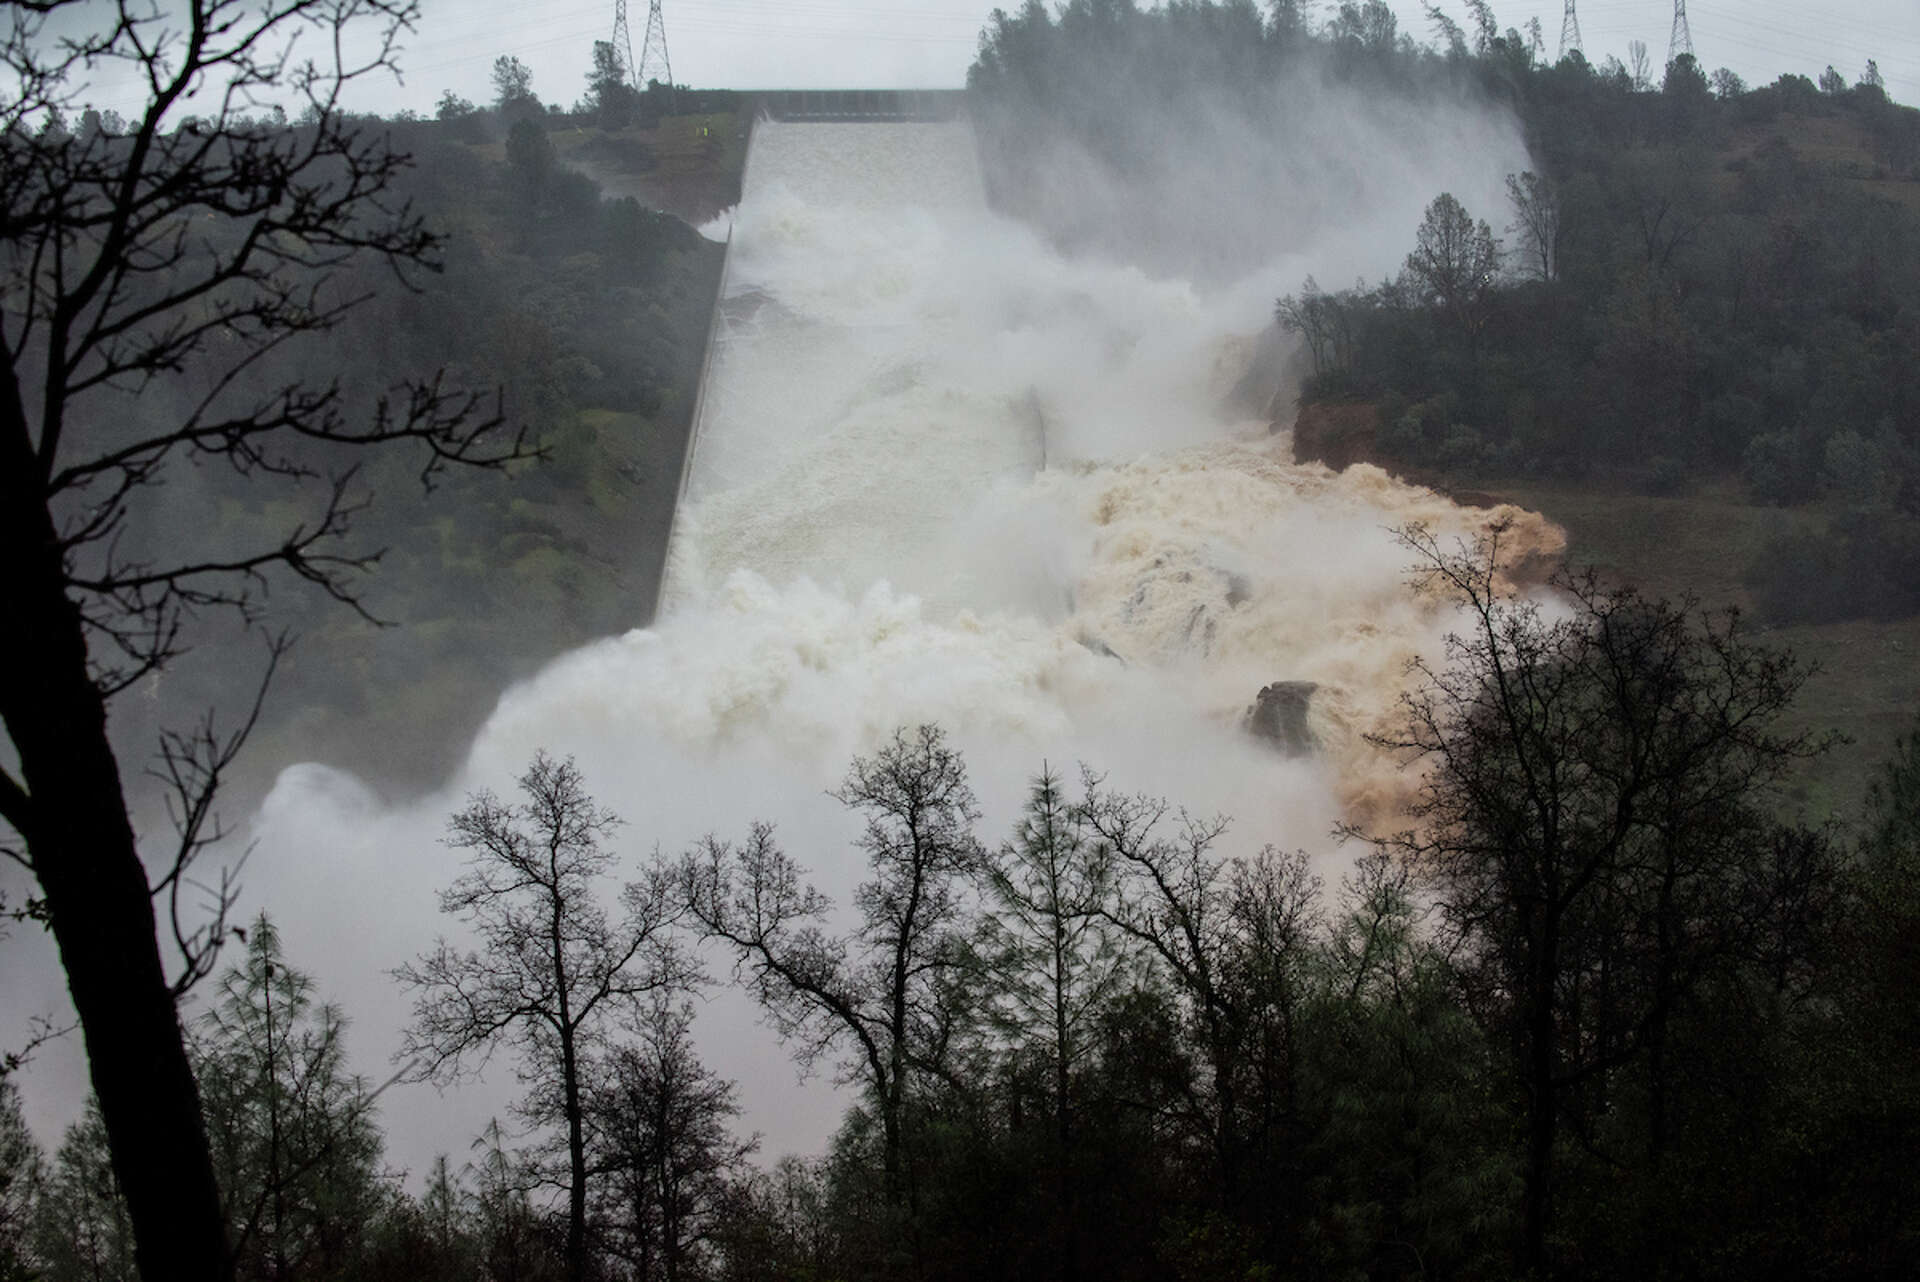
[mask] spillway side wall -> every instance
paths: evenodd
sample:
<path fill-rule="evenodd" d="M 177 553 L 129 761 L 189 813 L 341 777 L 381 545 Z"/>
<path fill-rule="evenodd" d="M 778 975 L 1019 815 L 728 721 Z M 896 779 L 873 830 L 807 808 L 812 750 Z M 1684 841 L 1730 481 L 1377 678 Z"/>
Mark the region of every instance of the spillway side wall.
<path fill-rule="evenodd" d="M 657 621 L 665 601 L 675 542 L 678 537 L 682 511 L 705 416 L 709 380 L 720 327 L 723 322 L 723 305 L 728 293 L 732 263 L 733 230 L 730 226 L 714 296 L 687 434 L 682 448 L 678 481 L 675 490 L 673 514 L 657 580 L 655 596 L 648 622 Z M 761 114 L 757 110 L 749 119 L 746 149 L 741 170 L 743 182 L 751 164 L 753 144 Z"/>

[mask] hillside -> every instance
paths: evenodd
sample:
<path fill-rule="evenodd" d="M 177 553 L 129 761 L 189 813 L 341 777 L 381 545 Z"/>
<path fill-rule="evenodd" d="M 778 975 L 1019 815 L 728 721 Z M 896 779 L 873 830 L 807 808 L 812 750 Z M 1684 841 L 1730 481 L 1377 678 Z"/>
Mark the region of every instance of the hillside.
<path fill-rule="evenodd" d="M 649 622 L 661 572 L 699 370 L 724 251 L 691 228 L 737 199 L 746 117 L 731 111 L 665 117 L 652 126 L 603 131 L 582 118 L 543 120 L 544 158 L 536 175 L 487 112 L 451 122 L 387 122 L 415 159 L 401 189 L 445 237 L 442 270 L 401 291 L 369 280 L 374 296 L 306 359 L 353 373 L 356 386 L 370 389 L 436 367 L 528 431 L 547 456 L 508 475 L 453 475 L 423 496 L 405 458 L 382 457 L 379 471 L 359 478 L 374 501 L 355 526 L 359 546 L 386 550 L 366 585 L 371 622 L 294 585 L 279 586 L 274 615 L 297 639 L 276 677 L 231 804 L 237 812 L 287 764 L 308 759 L 338 764 L 399 795 L 443 779 L 503 688 L 575 645 Z M 216 706 L 225 721 L 238 715 L 242 675 L 257 669 L 259 642 L 231 635 L 189 654 L 152 693 L 117 712 L 116 734 L 142 760 L 159 729 Z M 241 483 L 212 494 L 222 536 L 285 519 L 286 504 Z M 205 511 L 182 494 L 171 518 L 196 523 Z"/>

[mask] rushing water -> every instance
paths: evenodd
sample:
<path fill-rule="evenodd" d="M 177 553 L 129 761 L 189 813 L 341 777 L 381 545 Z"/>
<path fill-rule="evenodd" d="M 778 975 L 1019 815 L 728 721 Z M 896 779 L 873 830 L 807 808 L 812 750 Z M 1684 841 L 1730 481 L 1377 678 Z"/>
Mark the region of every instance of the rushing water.
<path fill-rule="evenodd" d="M 315 765 L 288 770 L 257 819 L 252 888 L 282 919 L 288 950 L 356 1015 L 355 1046 L 368 1063 L 393 1044 L 406 1008 L 383 972 L 431 941 L 435 890 L 454 875 L 458 858 L 435 842 L 467 788 L 507 786 L 537 748 L 576 756 L 594 793 L 629 819 L 625 851 L 678 850 L 707 831 L 736 836 L 762 816 L 842 903 L 858 875 L 854 821 L 825 795 L 849 760 L 904 723 L 939 721 L 967 752 L 991 841 L 1008 831 L 1028 776 L 1045 760 L 1106 770 L 1112 784 L 1235 815 L 1233 850 L 1275 842 L 1338 859 L 1327 833 L 1338 817 L 1389 808 L 1403 783 L 1361 738 L 1391 708 L 1408 657 L 1437 646 L 1447 618 L 1409 594 L 1389 527 L 1415 519 L 1465 534 L 1486 518 L 1361 466 L 1340 474 L 1291 463 L 1287 439 L 1220 411 L 1271 305 L 1272 279 L 1213 296 L 1123 267 L 1065 260 L 986 208 L 965 124 L 764 125 L 758 130 L 735 230 L 721 333 L 658 625 L 584 647 L 502 697 L 458 781 L 416 806 L 389 808 L 353 776 Z M 832 1099 L 794 1094 L 794 1073 L 738 997 L 719 997 L 701 1020 L 704 1053 L 719 1073 L 740 1079 L 748 1125 L 766 1132 L 768 1153 L 819 1146 L 834 1118 Z M 445 1096 L 399 1087 L 385 1112 L 393 1147 L 416 1170 L 438 1148 L 457 1150 L 512 1093 L 500 1072 L 484 1090 Z M 1257 689 L 1275 679 L 1314 681 L 1319 757 L 1289 761 L 1245 736 L 1238 722 Z"/>

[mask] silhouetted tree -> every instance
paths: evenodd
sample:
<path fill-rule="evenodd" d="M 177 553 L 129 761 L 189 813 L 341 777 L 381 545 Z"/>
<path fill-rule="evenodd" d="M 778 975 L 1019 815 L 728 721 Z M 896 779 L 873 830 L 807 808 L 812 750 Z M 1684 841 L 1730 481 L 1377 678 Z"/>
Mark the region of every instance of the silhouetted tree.
<path fill-rule="evenodd" d="M 1051 1247 L 1062 1278 L 1078 1277 L 1080 1254 L 1075 1211 L 1078 1175 L 1075 1169 L 1079 1083 L 1097 1046 L 1097 1026 L 1126 979 L 1127 953 L 1103 912 L 1115 888 L 1111 852 L 1091 839 L 1084 817 L 1063 795 L 1058 777 L 1045 767 L 1033 781 L 1013 841 L 988 854 L 980 866 L 985 890 L 980 944 L 989 1017 L 1017 1062 L 1033 1065 L 1045 1074 L 1051 1118 L 1050 1192 L 1061 1236 Z"/>
<path fill-rule="evenodd" d="M 1485 306 L 1496 284 L 1500 263 L 1499 248 L 1486 221 L 1476 221 L 1450 193 L 1442 193 L 1430 203 L 1416 235 L 1416 246 L 1404 263 L 1418 290 L 1436 305 L 1451 322 L 1470 336 L 1477 336 L 1485 318 Z"/>
<path fill-rule="evenodd" d="M 450 820 L 449 844 L 472 852 L 465 872 L 441 895 L 441 911 L 460 918 L 478 935 L 479 950 L 462 952 L 443 940 L 434 951 L 395 972 L 396 979 L 417 993 L 414 1017 L 397 1058 L 413 1062 L 418 1077 L 454 1081 L 504 1041 L 520 1048 L 517 1071 L 530 1090 L 519 1108 L 530 1123 L 563 1131 L 564 1174 L 553 1181 L 568 1193 L 567 1274 L 575 1282 L 587 1275 L 588 1110 L 589 1061 L 606 1051 L 613 1031 L 651 995 L 678 992 L 697 978 L 697 970 L 669 933 L 680 912 L 661 869 L 623 887 L 623 919 L 611 924 L 597 892 L 614 859 L 601 843 L 621 821 L 586 794 L 578 769 L 540 753 L 518 782 L 525 801 L 512 805 L 483 790 Z"/>
<path fill-rule="evenodd" d="M 1376 740 L 1426 768 L 1412 816 L 1418 826 L 1378 841 L 1430 881 L 1445 923 L 1475 975 L 1476 1008 L 1509 1038 L 1526 1139 L 1519 1266 L 1532 1274 L 1548 1270 L 1557 1146 L 1572 1090 L 1658 1048 L 1674 1009 L 1743 920 L 1730 895 L 1770 826 L 1761 795 L 1790 763 L 1818 749 L 1812 738 L 1772 730 L 1807 675 L 1791 657 L 1757 648 L 1738 636 L 1735 617 L 1695 619 L 1690 609 L 1601 586 L 1592 574 L 1554 577 L 1568 609 L 1556 618 L 1504 587 L 1498 526 L 1472 548 L 1447 549 L 1420 526 L 1403 532 L 1421 586 L 1461 606 L 1466 630 L 1448 638 L 1445 666 L 1414 663 L 1418 684 L 1403 698 L 1401 726 Z M 1583 980 L 1605 967 L 1615 978 L 1599 1008 L 1578 1001 Z"/>
<path fill-rule="evenodd" d="M 44 1176 L 44 1155 L 25 1122 L 17 1091 L 9 1079 L 0 1075 L 0 1282 L 26 1282 L 34 1276 L 31 1243 L 33 1217 Z"/>
<path fill-rule="evenodd" d="M 83 1117 L 68 1128 L 48 1170 L 35 1210 L 33 1239 L 36 1271 L 49 1282 L 136 1282 L 145 1274 L 135 1268 L 136 1231 L 117 1180 L 106 1127 L 97 1103 L 89 1098 Z"/>
<path fill-rule="evenodd" d="M 346 1069 L 343 1014 L 333 1004 L 314 1004 L 311 978 L 285 963 L 277 930 L 263 912 L 248 928 L 245 960 L 220 976 L 218 997 L 197 1023 L 195 1045 L 197 1073 L 237 1264 L 243 1276 L 273 1279 L 338 1275 L 353 1263 L 380 1201 L 377 1166 L 382 1145 L 365 1083 Z"/>
<path fill-rule="evenodd" d="M 476 109 L 473 103 L 448 88 L 436 102 L 435 115 L 440 122 L 451 122 L 460 120 L 472 115 Z"/>
<path fill-rule="evenodd" d="M 709 1276 L 714 1242 L 724 1234 L 724 1218 L 737 1211 L 748 1158 L 758 1142 L 734 1140 L 728 1125 L 739 1112 L 732 1083 L 718 1078 L 700 1062 L 692 1042 L 692 1006 L 663 996 L 655 999 L 637 1026 L 638 1039 L 613 1049 L 592 1101 L 596 1138 L 591 1161 L 599 1182 L 601 1212 L 612 1254 L 628 1265 L 635 1282 L 674 1281 Z"/>
<path fill-rule="evenodd" d="M 623 128 L 631 123 L 638 107 L 639 96 L 630 83 L 621 53 L 610 42 L 598 41 L 593 43 L 592 64 L 587 76 L 588 89 L 587 102 L 601 128 L 610 130 Z"/>
<path fill-rule="evenodd" d="M 980 866 L 986 895 L 981 946 L 995 1023 L 1018 1045 L 1036 1053 L 1047 1068 L 1052 1087 L 1051 1110 L 1058 1145 L 1065 1151 L 1072 1135 L 1072 1081 L 1092 1047 L 1091 1029 L 1123 980 L 1126 957 L 1104 912 L 1115 889 L 1112 850 L 1092 840 L 1084 815 L 1063 796 L 1058 777 L 1046 768 L 1034 779 L 1014 839 L 986 857 Z"/>
<path fill-rule="evenodd" d="M 804 1064 L 835 1050 L 846 1050 L 849 1074 L 864 1087 L 880 1117 L 885 1201 L 897 1211 L 909 1203 L 905 1149 L 910 1075 L 943 1070 L 956 1028 L 951 981 L 964 956 L 960 927 L 963 879 L 980 856 L 972 828 L 979 814 L 960 756 L 934 725 L 901 731 L 872 758 L 856 757 L 835 797 L 868 819 L 859 844 L 874 875 L 854 892 L 860 925 L 845 935 L 829 935 L 819 925 L 831 902 L 801 879 L 801 869 L 775 843 L 771 826 L 757 823 L 740 848 L 711 837 L 682 861 L 683 895 L 707 936 L 728 945 L 780 1035 L 796 1041 Z"/>
<path fill-rule="evenodd" d="M 387 191 L 407 161 L 384 138 L 350 125 L 337 106 L 347 86 L 391 67 L 396 38 L 418 12 L 411 0 L 196 0 L 161 8 L 123 0 L 99 8 L 57 0 L 13 9 L 0 48 L 9 88 L 0 111 L 0 248 L 10 286 L 0 302 L 0 588 L 15 624 L 0 635 L 0 706 L 14 763 L 0 777 L 0 816 L 20 837 L 84 1033 L 92 1080 L 147 1276 L 217 1278 L 229 1271 L 217 1191 L 174 998 L 210 968 L 224 929 L 219 909 L 197 926 L 180 916 L 186 865 L 217 831 L 211 804 L 243 736 L 195 732 L 168 741 L 179 831 L 170 851 L 138 849 L 106 723 L 108 702 L 182 653 L 196 615 L 223 608 L 257 618 L 259 588 L 273 572 L 303 580 L 349 605 L 370 555 L 341 542 L 359 505 L 351 462 L 320 451 L 406 443 L 420 447 L 424 481 L 449 462 L 496 464 L 521 454 L 517 441 L 497 447 L 473 400 L 429 381 L 393 389 L 362 414 L 335 383 L 262 385 L 256 371 L 271 353 L 336 324 L 363 296 L 338 286 L 342 268 L 368 258 L 402 271 L 433 260 L 439 239 Z M 211 464 L 279 489 L 303 514 L 249 547 L 187 537 L 164 549 L 141 542 L 174 469 Z M 103 64 L 124 68 L 150 97 L 123 134 L 45 130 Z M 309 125 L 297 130 L 255 127 L 244 117 L 262 97 L 289 93 L 307 104 Z M 156 939 L 155 895 L 165 898 L 186 966 L 169 977 Z M 302 33 L 324 61 L 295 61 L 284 48 Z M 366 17 L 372 37 L 331 38 Z"/>
<path fill-rule="evenodd" d="M 532 70 L 514 56 L 502 55 L 494 61 L 491 71 L 491 79 L 495 96 L 495 107 L 505 119 L 527 111 L 539 111 L 539 104 L 531 89 Z"/>

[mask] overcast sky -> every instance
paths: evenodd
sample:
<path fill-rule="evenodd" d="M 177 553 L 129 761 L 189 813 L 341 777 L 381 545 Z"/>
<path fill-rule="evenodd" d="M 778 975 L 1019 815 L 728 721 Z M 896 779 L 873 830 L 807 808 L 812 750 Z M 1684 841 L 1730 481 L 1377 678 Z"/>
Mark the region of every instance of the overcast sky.
<path fill-rule="evenodd" d="M 979 0 L 662 0 L 674 80 L 703 88 L 960 87 L 992 4 Z M 426 113 L 448 87 L 479 103 L 490 97 L 488 69 L 500 54 L 515 54 L 533 69 L 535 90 L 545 101 L 571 104 L 581 96 L 593 41 L 610 35 L 615 0 L 424 0 L 424 17 L 401 57 L 404 83 L 365 93 L 360 106 L 385 111 L 409 107 Z M 1727 65 L 1755 85 L 1789 71 L 1815 77 L 1830 63 L 1852 83 L 1873 57 L 1897 101 L 1920 105 L 1920 0 L 1828 0 L 1816 6 L 1781 0 L 1690 0 L 1689 13 L 1696 54 L 1705 70 Z M 1644 40 L 1656 66 L 1664 64 L 1672 22 L 1671 0 L 1578 0 L 1585 52 L 1596 64 L 1611 53 L 1625 61 L 1630 40 Z M 1519 28 L 1536 15 L 1544 28 L 1549 56 L 1557 56 L 1563 9 L 1557 1 L 1493 2 L 1502 25 Z M 1424 42 L 1433 37 L 1418 0 L 1391 0 L 1405 31 Z M 635 54 L 639 58 L 647 26 L 648 0 L 628 0 Z M 131 114 L 140 101 L 102 83 L 95 104 Z M 1440 0 L 1441 8 L 1468 26 L 1462 0 Z M 1322 20 L 1334 7 L 1322 0 L 1315 11 Z"/>
<path fill-rule="evenodd" d="M 994 5 L 966 0 L 661 0 L 675 80 L 703 87 L 959 87 L 977 48 L 978 35 Z M 1786 70 L 1814 77 L 1830 62 L 1852 82 L 1874 57 L 1896 99 L 1920 103 L 1920 0 L 1829 0 L 1814 6 L 1782 0 L 1691 0 L 1689 14 L 1697 55 L 1706 70 L 1727 65 L 1753 83 L 1770 81 Z M 424 107 L 449 85 L 477 101 L 487 96 L 486 72 L 499 52 L 515 53 L 535 69 L 535 88 L 547 98 L 570 102 L 581 94 L 592 41 L 610 32 L 614 0 L 558 0 L 530 6 L 522 0 L 426 0 L 426 16 L 405 60 L 409 95 Z M 1609 52 L 1625 60 L 1629 40 L 1643 39 L 1662 66 L 1673 21 L 1669 0 L 1581 0 L 1578 14 L 1586 52 L 1596 64 Z M 1558 2 L 1519 4 L 1493 2 L 1501 23 L 1518 28 L 1537 15 L 1546 33 L 1549 53 L 1557 57 L 1563 7 Z M 1393 0 L 1404 31 L 1424 41 L 1432 34 L 1417 0 Z M 645 29 L 649 0 L 628 0 L 637 58 Z M 1441 0 L 1440 7 L 1466 25 L 1468 16 L 1461 0 Z M 1316 12 L 1329 15 L 1335 6 L 1322 2 Z"/>

